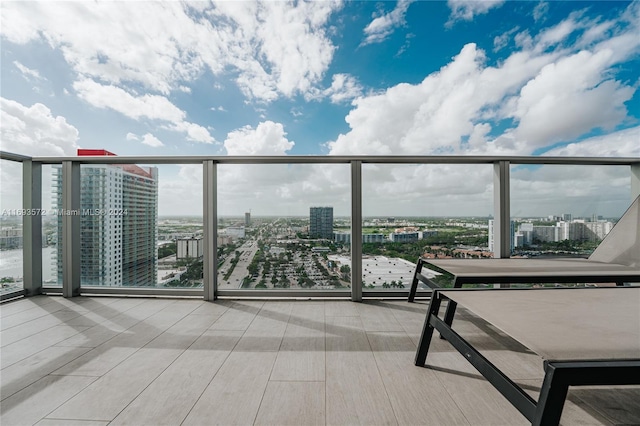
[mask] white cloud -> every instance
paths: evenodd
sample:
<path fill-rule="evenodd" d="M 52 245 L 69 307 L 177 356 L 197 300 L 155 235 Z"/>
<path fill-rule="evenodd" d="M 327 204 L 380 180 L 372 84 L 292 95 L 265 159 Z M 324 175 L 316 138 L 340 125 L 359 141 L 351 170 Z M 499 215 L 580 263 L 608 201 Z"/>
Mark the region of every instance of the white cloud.
<path fill-rule="evenodd" d="M 209 144 L 215 142 L 215 140 L 210 134 L 208 130 L 204 127 L 195 123 L 183 121 L 167 126 L 166 128 L 173 131 L 184 132 L 187 134 L 187 140 L 195 142 L 205 143 Z"/>
<path fill-rule="evenodd" d="M 123 89 L 112 85 L 102 85 L 88 79 L 74 82 L 73 86 L 79 97 L 95 107 L 111 109 L 136 120 L 145 119 L 165 121 L 170 123 L 167 128 L 174 131 L 187 133 L 187 138 L 192 141 L 206 143 L 214 143 L 213 139 L 205 128 L 199 125 L 185 121 L 186 113 L 174 105 L 164 96 L 146 94 L 141 96 L 134 96 Z"/>
<path fill-rule="evenodd" d="M 593 213 L 610 217 L 618 217 L 630 203 L 630 179 L 628 166 L 587 166 L 547 165 L 540 167 L 519 167 L 512 171 L 510 183 L 511 193 L 511 215 L 515 217 L 522 216 L 535 216 L 560 215 L 564 213 L 570 213 L 575 216 L 590 217 Z"/>
<path fill-rule="evenodd" d="M 180 122 L 184 120 L 186 114 L 174 105 L 164 96 L 146 94 L 138 97 L 132 95 L 123 89 L 113 85 L 102 85 L 90 79 L 86 79 L 74 82 L 73 86 L 79 97 L 94 106 L 101 108 L 109 108 L 121 113 L 124 115 L 136 120 L 143 118 L 175 122 Z"/>
<path fill-rule="evenodd" d="M 0 118 L 1 150 L 29 156 L 76 156 L 77 144 L 79 132 L 74 126 L 69 124 L 64 117 L 53 115 L 50 109 L 41 103 L 37 103 L 29 107 L 8 99 L 0 98 Z"/>
<path fill-rule="evenodd" d="M 514 27 L 514 28 L 494 38 L 494 52 L 496 52 L 504 48 L 508 45 L 511 38 L 519 29 L 519 27 Z"/>
<path fill-rule="evenodd" d="M 564 58 L 544 67 L 536 77 L 528 82 L 522 89 L 519 97 L 514 104 L 513 116 L 520 122 L 514 133 L 516 138 L 527 143 L 528 147 L 545 146 L 555 142 L 571 140 L 595 128 L 611 130 L 625 119 L 627 112 L 625 104 L 633 95 L 635 89 L 620 82 L 606 78 L 612 52 L 603 50 L 595 53 L 584 51 Z"/>
<path fill-rule="evenodd" d="M 348 165 L 280 164 L 267 165 L 219 165 L 218 170 L 218 207 L 221 215 L 240 215 L 251 208 L 254 215 L 286 216 L 293 215 L 307 215 L 311 206 L 334 206 L 334 215 L 348 215 L 350 203 L 349 169 Z"/>
<path fill-rule="evenodd" d="M 153 135 L 149 133 L 146 133 L 143 137 L 143 138 L 141 142 L 146 145 L 155 148 L 164 146 L 164 144 L 158 139 Z"/>
<path fill-rule="evenodd" d="M 605 135 L 592 137 L 578 142 L 571 143 L 561 147 L 557 147 L 548 151 L 543 155 L 548 156 L 598 157 L 635 157 L 640 158 L 640 126 L 622 130 Z"/>
<path fill-rule="evenodd" d="M 218 206 L 221 215 L 237 215 L 251 208 L 255 215 L 305 215 L 311 205 L 333 205 L 337 214 L 348 215 L 350 198 L 349 169 L 347 165 L 282 164 L 264 165 L 222 165 L 218 166 Z M 253 128 L 247 126 L 229 133 L 224 143 L 228 155 L 256 155 L 260 156 L 285 155 L 293 148 L 294 142 L 288 140 L 282 124 L 266 121 Z"/>
<path fill-rule="evenodd" d="M 420 84 L 412 85 L 404 83 L 390 88 L 382 93 L 359 98 L 354 101 L 355 108 L 350 111 L 345 119 L 352 129 L 349 133 L 338 136 L 337 140 L 329 143 L 332 154 L 378 154 L 382 155 L 460 153 L 462 139 L 471 134 L 475 125 L 496 116 L 505 96 L 514 93 L 544 65 L 549 61 L 549 57 L 533 57 L 527 54 L 516 54 L 509 58 L 498 68 L 484 67 L 484 53 L 473 44 L 469 44 L 446 66 L 439 71 L 428 76 Z"/>
<path fill-rule="evenodd" d="M 131 141 L 138 141 L 139 139 L 139 138 L 136 134 L 129 132 L 126 136 L 126 140 Z"/>
<path fill-rule="evenodd" d="M 331 61 L 335 47 L 328 38 L 324 27 L 331 13 L 342 6 L 340 2 L 300 2 L 296 3 L 274 2 L 219 2 L 209 13 L 214 19 L 217 32 L 223 43 L 227 62 L 240 72 L 236 81 L 246 97 L 266 101 L 271 101 L 282 95 L 287 97 L 305 93 L 321 80 Z"/>
<path fill-rule="evenodd" d="M 365 36 L 366 36 L 362 43 L 364 45 L 383 42 L 388 36 L 390 36 L 397 27 L 404 25 L 405 21 L 405 16 L 409 6 L 414 0 L 398 0 L 395 8 L 390 12 L 377 17 L 365 27 L 364 32 Z"/>
<path fill-rule="evenodd" d="M 626 103 L 638 89 L 634 83 L 615 80 L 616 66 L 634 57 L 640 50 L 640 40 L 637 36 L 639 20 L 632 20 L 635 5 L 631 5 L 618 21 L 599 22 L 603 28 L 594 35 L 590 30 L 594 21 L 585 18 L 579 13 L 573 14 L 564 21 L 533 36 L 527 34 L 527 42 L 522 44 L 521 50 L 512 52 L 505 60 L 493 66 L 486 66 L 484 52 L 472 44 L 466 45 L 452 61 L 417 84 L 399 84 L 379 93 L 360 97 L 353 101 L 354 107 L 345 118 L 351 130 L 328 143 L 331 154 L 341 155 L 354 154 L 390 155 L 475 154 L 529 155 L 538 150 L 562 142 L 570 142 L 597 129 L 610 131 L 628 122 Z M 618 32 L 607 36 L 606 28 L 618 27 Z M 494 122 L 502 122 L 500 127 L 493 128 Z"/>
<path fill-rule="evenodd" d="M 451 13 L 449 21 L 446 25 L 452 25 L 455 21 L 460 20 L 471 21 L 475 16 L 488 13 L 488 11 L 494 8 L 502 6 L 505 0 L 447 0 L 448 5 L 451 10 Z"/>
<path fill-rule="evenodd" d="M 28 68 L 18 61 L 13 61 L 14 66 L 21 72 L 24 78 L 28 80 L 33 79 L 40 80 L 44 80 L 44 78 L 40 75 L 38 71 Z"/>
<path fill-rule="evenodd" d="M 549 8 L 549 3 L 544 1 L 540 1 L 535 7 L 533 13 L 534 20 L 537 22 L 544 20 L 548 12 Z"/>
<path fill-rule="evenodd" d="M 288 140 L 282 124 L 269 121 L 262 122 L 254 129 L 249 126 L 230 132 L 224 142 L 224 146 L 228 155 L 286 155 L 289 150 L 294 146 L 294 142 Z"/>
<path fill-rule="evenodd" d="M 160 215 L 201 215 L 203 203 L 202 197 L 203 191 L 203 165 L 189 164 L 187 165 L 163 165 L 159 166 L 159 177 L 158 205 Z"/>
<path fill-rule="evenodd" d="M 307 96 L 308 100 L 317 99 L 329 98 L 333 104 L 338 104 L 352 101 L 352 100 L 361 96 L 364 90 L 363 88 L 355 77 L 349 74 L 334 74 L 332 77 L 332 83 L 329 88 L 322 90 L 315 90 Z"/>
<path fill-rule="evenodd" d="M 201 76 L 207 69 L 216 75 L 230 72 L 237 75 L 236 81 L 241 90 L 251 99 L 270 101 L 282 96 L 290 97 L 305 93 L 321 80 L 331 61 L 335 47 L 327 36 L 324 27 L 331 13 L 341 7 L 341 1 L 305 2 L 223 2 L 213 3 L 145 2 L 71 2 L 67 3 L 45 2 L 11 2 L 4 4 L 1 11 L 2 35 L 11 42 L 22 44 L 35 40 L 45 40 L 52 48 L 59 49 L 79 76 L 116 85 L 141 84 L 149 90 L 166 95 L 173 90 L 184 90 L 185 84 Z"/>

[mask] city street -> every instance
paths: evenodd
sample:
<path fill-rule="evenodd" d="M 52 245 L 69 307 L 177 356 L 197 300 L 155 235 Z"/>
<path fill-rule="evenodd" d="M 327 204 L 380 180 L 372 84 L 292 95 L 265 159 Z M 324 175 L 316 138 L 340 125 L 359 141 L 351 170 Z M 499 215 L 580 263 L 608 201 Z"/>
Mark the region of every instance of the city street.
<path fill-rule="evenodd" d="M 258 249 L 257 243 L 254 241 L 247 241 L 236 250 L 242 253 L 241 254 L 237 263 L 233 271 L 228 280 L 224 280 L 225 274 L 233 264 L 231 262 L 235 257 L 234 253 L 229 255 L 219 270 L 218 277 L 218 288 L 223 289 L 237 289 L 241 288 L 243 278 L 247 275 L 247 269 Z"/>

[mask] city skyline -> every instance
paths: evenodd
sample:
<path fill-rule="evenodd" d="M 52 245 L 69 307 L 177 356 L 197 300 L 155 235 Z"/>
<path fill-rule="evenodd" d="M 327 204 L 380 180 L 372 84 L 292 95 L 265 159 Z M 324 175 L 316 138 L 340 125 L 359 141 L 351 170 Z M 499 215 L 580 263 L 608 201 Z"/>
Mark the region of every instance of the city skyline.
<path fill-rule="evenodd" d="M 103 148 L 122 155 L 496 155 L 640 157 L 640 94 L 637 83 L 640 69 L 640 2 L 462 2 L 458 1 L 334 2 L 109 3 L 5 2 L 1 10 L 2 150 L 27 155 L 74 155 L 77 148 Z M 275 214 L 304 214 L 305 205 L 333 204 L 348 213 L 348 167 L 292 166 L 239 166 L 218 168 L 223 214 L 271 203 Z M 461 215 L 491 214 L 491 167 L 409 166 L 363 166 L 365 206 L 374 215 L 399 214 L 385 211 L 387 204 L 408 212 L 424 209 L 418 198 L 442 199 Z M 604 215 L 619 215 L 629 203 L 628 174 L 621 168 L 559 167 L 513 167 L 512 191 L 522 204 L 515 214 L 560 204 L 581 207 L 580 215 L 599 202 Z M 160 214 L 186 214 L 201 207 L 201 165 L 162 166 L 159 205 Z M 20 169 L 2 162 L 2 204 L 18 209 Z M 435 205 L 428 215 L 448 215 Z"/>

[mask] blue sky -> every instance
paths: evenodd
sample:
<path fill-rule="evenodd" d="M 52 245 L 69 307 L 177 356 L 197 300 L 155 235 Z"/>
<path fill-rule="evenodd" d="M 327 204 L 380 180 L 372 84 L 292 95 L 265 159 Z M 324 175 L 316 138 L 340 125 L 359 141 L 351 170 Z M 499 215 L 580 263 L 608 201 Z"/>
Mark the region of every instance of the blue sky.
<path fill-rule="evenodd" d="M 262 2 L 3 2 L 0 10 L 2 150 L 29 155 L 74 155 L 77 148 L 104 148 L 121 155 L 429 155 L 433 154 L 494 155 L 640 156 L 640 3 L 620 1 L 448 1 Z M 187 168 L 168 172 L 164 176 L 198 176 Z M 422 175 L 406 188 L 420 184 Z M 301 187 L 292 192 L 310 193 Z"/>

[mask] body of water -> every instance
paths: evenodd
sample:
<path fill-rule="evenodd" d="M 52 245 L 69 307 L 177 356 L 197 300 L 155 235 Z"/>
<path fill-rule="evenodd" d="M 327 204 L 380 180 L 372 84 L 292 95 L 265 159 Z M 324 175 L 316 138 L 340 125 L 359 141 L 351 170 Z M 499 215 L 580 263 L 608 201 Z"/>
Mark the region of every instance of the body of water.
<path fill-rule="evenodd" d="M 0 251 L 0 278 L 7 277 L 11 277 L 18 281 L 22 281 L 23 273 L 23 249 L 18 249 L 16 250 L 10 250 Z M 55 264 L 56 254 L 56 247 L 46 247 L 42 249 L 43 263 L 43 281 L 57 280 L 56 266 Z"/>

